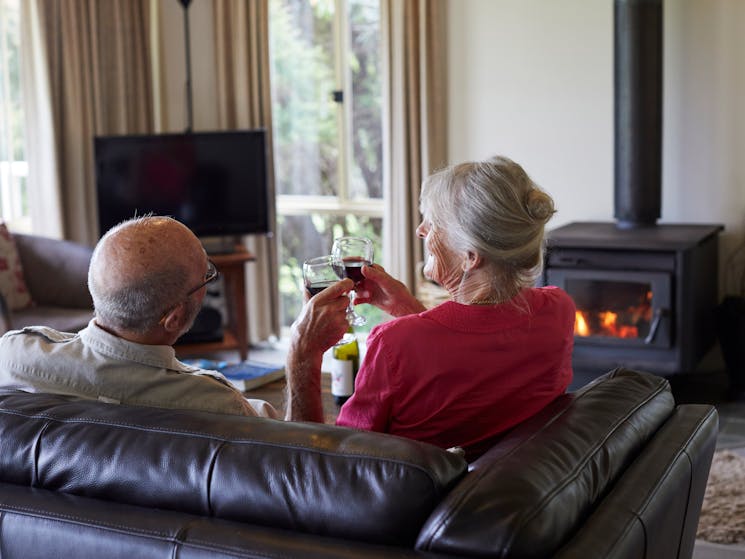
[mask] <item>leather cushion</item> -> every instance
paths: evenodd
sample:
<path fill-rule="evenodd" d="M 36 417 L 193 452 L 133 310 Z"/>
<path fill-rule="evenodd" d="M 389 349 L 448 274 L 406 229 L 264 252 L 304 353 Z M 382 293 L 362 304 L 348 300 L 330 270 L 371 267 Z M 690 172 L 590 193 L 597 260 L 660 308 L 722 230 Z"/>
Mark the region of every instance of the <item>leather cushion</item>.
<path fill-rule="evenodd" d="M 459 456 L 430 445 L 398 437 L 331 426 L 185 411 L 117 405 L 70 399 L 59 395 L 15 393 L 0 394 L 0 481 L 143 506 L 154 507 L 324 535 L 383 543 L 412 545 L 423 522 L 455 482 L 465 474 L 467 463 Z"/>
<path fill-rule="evenodd" d="M 155 559 L 280 559 L 380 559 L 388 557 L 398 559 L 425 559 L 411 548 L 377 545 L 247 524 L 171 511 L 138 507 L 43 490 L 0 483 L 0 515 L 2 519 L 0 538 L 3 559 Z"/>
<path fill-rule="evenodd" d="M 35 302 L 41 306 L 64 307 L 93 310 L 92 299 L 87 287 L 87 274 L 92 252 L 90 247 L 75 242 L 34 235 L 16 234 L 15 239 L 27 286 Z"/>

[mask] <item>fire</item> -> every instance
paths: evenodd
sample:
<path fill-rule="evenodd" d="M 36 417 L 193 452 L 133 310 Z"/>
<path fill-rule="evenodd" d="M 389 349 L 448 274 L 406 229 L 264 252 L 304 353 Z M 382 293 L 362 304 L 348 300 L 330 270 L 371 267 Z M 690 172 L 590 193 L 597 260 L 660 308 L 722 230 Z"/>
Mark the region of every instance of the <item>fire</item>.
<path fill-rule="evenodd" d="M 652 295 L 651 291 L 646 294 L 643 302 L 636 306 L 623 310 L 616 311 L 608 310 L 597 311 L 581 310 L 576 310 L 574 334 L 581 337 L 598 336 L 621 338 L 639 338 L 639 325 L 650 324 L 652 313 Z"/>
<path fill-rule="evenodd" d="M 618 314 L 610 311 L 599 312 L 599 316 L 602 329 L 605 330 L 613 331 L 616 329 Z"/>
<path fill-rule="evenodd" d="M 589 326 L 585 317 L 585 313 L 581 311 L 576 311 L 574 334 L 576 335 L 585 337 L 590 335 L 590 330 Z"/>

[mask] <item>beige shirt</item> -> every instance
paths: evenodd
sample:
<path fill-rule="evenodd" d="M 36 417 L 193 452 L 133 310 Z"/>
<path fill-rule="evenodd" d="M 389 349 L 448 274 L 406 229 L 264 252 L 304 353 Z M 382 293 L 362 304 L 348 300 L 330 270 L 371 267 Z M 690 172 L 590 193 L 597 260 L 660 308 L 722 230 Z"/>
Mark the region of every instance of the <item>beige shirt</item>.
<path fill-rule="evenodd" d="M 278 419 L 279 415 L 273 406 L 265 401 L 247 399 L 219 373 L 190 366 L 177 361 L 173 347 L 145 345 L 125 340 L 109 333 L 98 327 L 92 319 L 87 327 L 76 334 L 60 332 L 49 327 L 37 326 L 9 332 L 0 338 L 0 388 L 60 394 L 115 403 L 173 409 L 188 409 L 235 415 L 260 416 Z"/>

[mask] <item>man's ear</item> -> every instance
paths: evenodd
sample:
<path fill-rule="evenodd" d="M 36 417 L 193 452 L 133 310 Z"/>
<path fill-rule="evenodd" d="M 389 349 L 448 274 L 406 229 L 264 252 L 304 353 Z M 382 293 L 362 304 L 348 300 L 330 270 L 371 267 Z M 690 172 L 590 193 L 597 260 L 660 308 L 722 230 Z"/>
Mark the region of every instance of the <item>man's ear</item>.
<path fill-rule="evenodd" d="M 186 317 L 186 306 L 185 302 L 181 302 L 171 309 L 165 317 L 161 324 L 166 331 L 171 332 L 178 332 L 183 328 Z"/>

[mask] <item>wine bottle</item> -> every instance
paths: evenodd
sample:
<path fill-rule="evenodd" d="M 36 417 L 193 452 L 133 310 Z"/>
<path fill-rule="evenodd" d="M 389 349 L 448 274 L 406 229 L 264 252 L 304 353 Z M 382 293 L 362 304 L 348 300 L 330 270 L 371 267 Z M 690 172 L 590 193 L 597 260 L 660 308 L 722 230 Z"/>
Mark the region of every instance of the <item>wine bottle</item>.
<path fill-rule="evenodd" d="M 350 340 L 345 343 L 334 346 L 332 351 L 331 372 L 331 392 L 337 406 L 343 405 L 354 392 L 354 382 L 359 366 L 359 347 L 357 339 L 354 336 L 351 325 L 346 336 L 345 334 L 345 340 Z"/>

